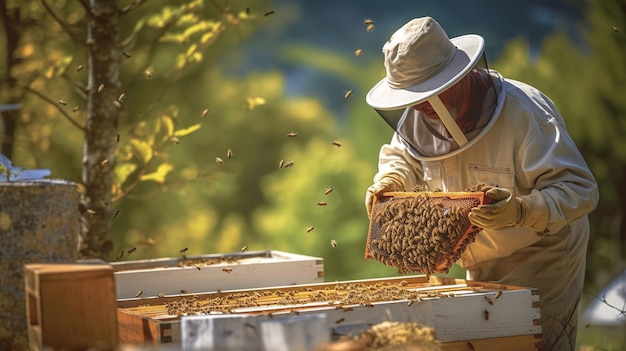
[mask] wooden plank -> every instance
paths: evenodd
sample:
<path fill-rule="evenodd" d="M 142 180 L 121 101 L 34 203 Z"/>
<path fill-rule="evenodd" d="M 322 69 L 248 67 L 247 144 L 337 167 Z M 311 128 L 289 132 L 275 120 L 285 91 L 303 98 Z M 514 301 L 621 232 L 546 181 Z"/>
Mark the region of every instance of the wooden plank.
<path fill-rule="evenodd" d="M 24 266 L 25 286 L 27 298 L 27 311 L 31 349 L 40 350 L 47 346 L 56 349 L 84 349 L 92 347 L 114 348 L 118 343 L 118 331 L 113 271 L 109 265 L 57 264 L 29 264 Z"/>
<path fill-rule="evenodd" d="M 181 294 L 182 291 L 200 292 L 301 284 L 323 282 L 324 276 L 323 259 L 279 251 L 261 251 L 215 255 L 191 256 L 184 260 L 176 258 L 112 263 L 115 273 L 117 299 L 123 299 L 134 298 L 140 292 L 142 297 L 153 297 L 160 294 L 169 295 Z"/>

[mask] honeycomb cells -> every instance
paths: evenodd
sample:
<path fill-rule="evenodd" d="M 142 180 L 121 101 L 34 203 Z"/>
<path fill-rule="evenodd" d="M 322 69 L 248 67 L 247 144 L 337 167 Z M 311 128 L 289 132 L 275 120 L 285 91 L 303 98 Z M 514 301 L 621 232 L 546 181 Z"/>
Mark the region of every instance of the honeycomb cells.
<path fill-rule="evenodd" d="M 438 273 L 447 273 L 450 267 L 459 259 L 466 248 L 474 239 L 479 230 L 471 224 L 467 216 L 472 208 L 482 204 L 483 185 L 477 185 L 461 195 L 457 193 L 429 192 L 418 191 L 394 197 L 380 197 L 373 207 L 367 252 L 368 257 L 386 265 L 398 268 L 400 273 L 418 272 L 427 274 Z"/>

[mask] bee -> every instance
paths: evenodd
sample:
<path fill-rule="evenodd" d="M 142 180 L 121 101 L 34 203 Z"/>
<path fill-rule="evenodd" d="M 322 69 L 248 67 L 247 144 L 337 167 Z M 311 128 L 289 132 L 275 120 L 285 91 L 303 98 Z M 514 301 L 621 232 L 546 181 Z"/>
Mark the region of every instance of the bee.
<path fill-rule="evenodd" d="M 227 151 L 227 157 L 228 159 L 232 158 L 233 154 L 232 148 L 231 150 L 230 147 Z"/>
<path fill-rule="evenodd" d="M 363 24 L 367 26 L 368 25 L 373 25 L 374 23 L 374 21 L 373 20 L 368 18 L 369 19 L 365 19 L 363 22 Z"/>
<path fill-rule="evenodd" d="M 206 117 L 210 110 L 211 109 L 207 108 L 203 110 L 201 115 L 201 119 L 202 118 Z"/>
<path fill-rule="evenodd" d="M 97 212 L 92 209 L 87 209 L 86 212 L 91 215 L 95 215 L 96 213 Z"/>
<path fill-rule="evenodd" d="M 474 351 L 475 351 L 475 348 L 471 342 L 467 342 L 467 344 L 466 344 L 469 350 Z"/>
<path fill-rule="evenodd" d="M 104 166 L 109 163 L 109 159 L 105 159 L 101 161 L 100 164 L 102 166 Z"/>
<path fill-rule="evenodd" d="M 244 245 L 240 250 L 240 252 L 246 252 L 248 250 L 248 246 L 246 245 Z"/>
<path fill-rule="evenodd" d="M 349 90 L 345 93 L 344 98 L 346 99 L 350 98 L 352 95 L 352 90 Z"/>
<path fill-rule="evenodd" d="M 76 107 L 72 108 L 72 112 L 77 112 L 80 108 L 78 106 L 74 106 Z"/>
<path fill-rule="evenodd" d="M 610 29 L 614 32 L 616 33 L 619 32 L 619 28 L 618 28 L 615 26 L 610 26 Z"/>
<path fill-rule="evenodd" d="M 198 264 L 197 264 L 193 266 L 195 267 L 195 268 L 200 271 L 201 270 L 201 266 Z"/>
<path fill-rule="evenodd" d="M 344 319 L 346 318 L 340 318 L 336 320 L 335 323 L 338 324 L 346 320 Z"/>
<path fill-rule="evenodd" d="M 294 164 L 294 162 L 292 161 L 288 161 L 283 164 L 283 168 L 288 168 L 293 166 Z"/>
<path fill-rule="evenodd" d="M 118 100 L 120 103 L 125 101 L 126 97 L 125 93 L 122 93 L 118 98 Z"/>
<path fill-rule="evenodd" d="M 271 15 L 275 13 L 276 12 L 272 10 L 272 11 L 265 12 L 264 15 L 266 17 Z"/>
<path fill-rule="evenodd" d="M 323 201 L 321 201 L 316 204 L 319 206 L 327 206 L 327 203 Z"/>
<path fill-rule="evenodd" d="M 341 147 L 341 143 L 338 141 L 332 141 L 331 145 L 332 143 L 332 145 L 337 147 Z"/>
<path fill-rule="evenodd" d="M 493 305 L 493 303 L 492 301 L 488 296 L 484 296 L 485 301 L 489 304 L 492 305 Z"/>
<path fill-rule="evenodd" d="M 279 168 L 283 168 L 284 166 L 284 160 L 281 159 L 279 163 Z"/>
<path fill-rule="evenodd" d="M 118 208 L 113 214 L 113 218 L 117 218 L 119 215 L 120 211 Z"/>
<path fill-rule="evenodd" d="M 186 247 L 182 249 L 181 248 L 180 253 L 184 253 L 188 251 L 188 248 Z"/>
<path fill-rule="evenodd" d="M 57 102 L 59 105 L 63 105 L 63 106 L 67 105 L 67 101 L 63 99 L 58 99 Z"/>
<path fill-rule="evenodd" d="M 223 268 L 222 271 L 227 273 L 231 273 L 232 272 L 232 268 L 230 268 L 226 267 L 228 268 Z"/>
<path fill-rule="evenodd" d="M 357 49 L 354 51 L 354 55 L 356 56 L 360 56 L 362 52 L 362 49 Z"/>
<path fill-rule="evenodd" d="M 134 247 L 132 248 L 127 251 L 127 255 L 130 255 L 136 251 L 136 247 Z"/>
<path fill-rule="evenodd" d="M 97 92 L 100 93 L 104 90 L 105 86 L 104 84 L 100 84 L 97 89 Z"/>
<path fill-rule="evenodd" d="M 172 138 L 171 136 L 171 140 L 174 144 L 178 145 L 180 141 L 179 140 L 177 137 L 173 136 Z"/>
<path fill-rule="evenodd" d="M 76 68 L 76 72 L 80 72 L 84 67 L 84 65 L 80 64 L 82 65 L 80 65 Z"/>
<path fill-rule="evenodd" d="M 248 7 L 246 7 L 246 14 L 249 14 L 250 12 L 250 8 Z"/>
<path fill-rule="evenodd" d="M 215 161 L 216 163 L 216 164 L 220 165 L 224 163 L 223 159 L 219 158 L 221 157 L 216 157 Z"/>
<path fill-rule="evenodd" d="M 330 242 L 330 245 L 334 248 L 336 248 L 338 244 L 338 243 L 339 242 L 334 239 L 333 238 Z"/>
<path fill-rule="evenodd" d="M 314 226 L 309 226 L 306 230 L 307 233 L 309 233 L 314 230 Z"/>
<path fill-rule="evenodd" d="M 498 299 L 502 294 L 502 291 L 498 291 L 494 296 L 494 299 Z"/>
<path fill-rule="evenodd" d="M 408 307 L 412 306 L 412 305 L 414 302 L 413 298 L 412 300 L 411 298 L 408 302 Z"/>
<path fill-rule="evenodd" d="M 288 132 L 287 137 L 292 138 L 294 138 L 298 136 L 298 133 L 294 131 L 293 131 L 289 133 Z"/>
<path fill-rule="evenodd" d="M 166 295 L 162 293 L 158 293 L 157 296 L 160 298 L 164 298 L 165 296 Z"/>
<path fill-rule="evenodd" d="M 124 254 L 124 250 L 122 249 L 116 258 L 117 260 L 121 260 L 123 258 Z"/>
<path fill-rule="evenodd" d="M 136 293 L 135 297 L 141 297 L 143 293 L 144 292 L 140 290 Z"/>
<path fill-rule="evenodd" d="M 486 309 L 484 312 L 484 318 L 485 320 L 489 320 L 489 313 Z"/>
<path fill-rule="evenodd" d="M 183 294 L 191 294 L 192 292 L 188 290 L 182 289 L 179 291 Z"/>
<path fill-rule="evenodd" d="M 116 134 L 116 143 L 119 143 L 120 139 L 120 134 L 118 134 L 120 133 Z"/>
<path fill-rule="evenodd" d="M 144 74 L 145 74 L 147 78 L 151 78 L 152 76 L 152 72 L 149 70 L 145 70 Z"/>
<path fill-rule="evenodd" d="M 333 190 L 333 188 L 332 187 L 329 187 L 325 188 L 324 194 L 326 195 L 330 194 Z"/>
<path fill-rule="evenodd" d="M 130 59 L 132 56 L 130 53 L 126 52 L 122 52 L 123 55 L 128 59 Z"/>
<path fill-rule="evenodd" d="M 368 24 L 366 28 L 367 31 L 369 32 L 374 31 L 375 27 L 376 26 L 372 23 L 370 24 Z"/>

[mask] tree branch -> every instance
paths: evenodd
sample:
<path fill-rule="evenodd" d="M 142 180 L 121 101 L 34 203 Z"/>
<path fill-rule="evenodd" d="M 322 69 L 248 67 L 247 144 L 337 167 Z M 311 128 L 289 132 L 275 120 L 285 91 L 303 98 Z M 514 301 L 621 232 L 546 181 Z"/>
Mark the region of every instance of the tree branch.
<path fill-rule="evenodd" d="M 52 9 L 49 5 L 46 0 L 40 0 L 43 5 L 46 9 L 47 11 L 53 18 L 62 28 L 70 37 L 73 41 L 80 43 L 80 38 L 77 37 L 75 33 L 73 33 L 68 25 L 56 15 Z"/>
<path fill-rule="evenodd" d="M 79 0 L 79 1 L 83 7 L 85 9 L 86 13 L 90 14 L 91 13 L 89 3 L 88 5 L 88 0 Z"/>
<path fill-rule="evenodd" d="M 76 93 L 80 96 L 86 100 L 87 100 L 87 88 L 82 84 L 70 78 L 66 72 L 64 72 L 61 76 L 71 85 Z"/>
<path fill-rule="evenodd" d="M 141 6 L 147 2 L 149 0 L 136 0 L 132 2 L 132 3 L 125 7 L 120 10 L 121 14 L 125 14 Z"/>
<path fill-rule="evenodd" d="M 26 91 L 35 95 L 41 99 L 55 106 L 69 122 L 77 128 L 84 132 L 86 128 L 78 122 L 73 119 L 59 104 L 41 93 L 39 91 L 35 90 L 28 86 L 17 86 Z"/>

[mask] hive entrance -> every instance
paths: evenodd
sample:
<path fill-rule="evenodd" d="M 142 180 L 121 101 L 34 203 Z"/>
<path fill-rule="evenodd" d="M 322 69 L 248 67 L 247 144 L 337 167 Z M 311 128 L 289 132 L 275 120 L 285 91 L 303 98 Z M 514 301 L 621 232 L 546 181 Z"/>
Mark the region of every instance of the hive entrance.
<path fill-rule="evenodd" d="M 388 192 L 376 197 L 371 216 L 366 249 L 365 258 L 376 260 L 386 265 L 398 268 L 401 273 L 417 272 L 426 274 L 439 273 L 447 273 L 451 266 L 458 260 L 468 244 L 472 242 L 480 229 L 472 225 L 467 216 L 471 209 L 483 203 L 484 191 L 475 192 Z"/>

